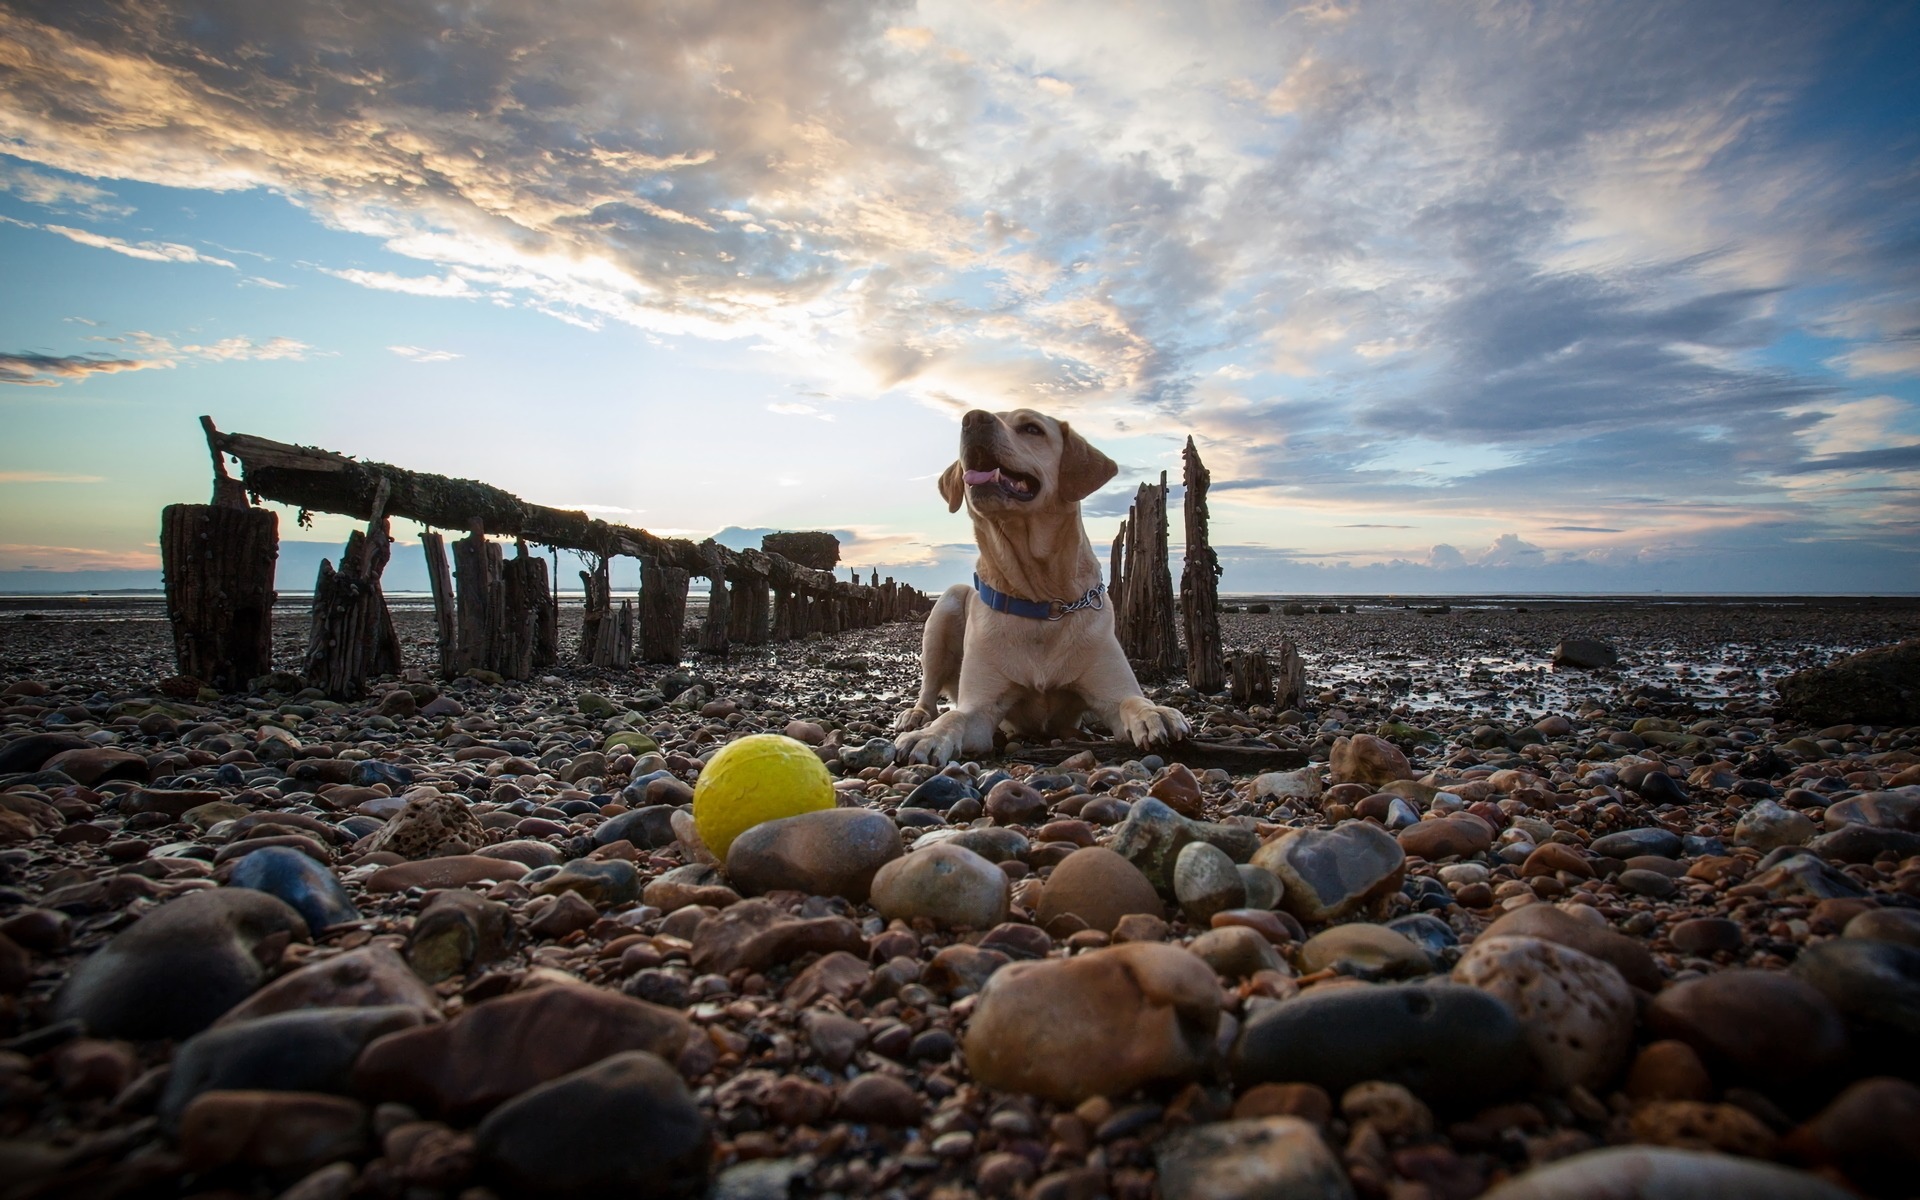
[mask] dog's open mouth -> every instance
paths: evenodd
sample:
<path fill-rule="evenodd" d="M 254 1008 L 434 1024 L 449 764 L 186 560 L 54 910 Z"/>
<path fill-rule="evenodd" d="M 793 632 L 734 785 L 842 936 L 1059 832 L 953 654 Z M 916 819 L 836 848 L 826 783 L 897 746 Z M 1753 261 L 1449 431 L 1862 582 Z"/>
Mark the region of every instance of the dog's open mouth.
<path fill-rule="evenodd" d="M 1001 494 L 1011 499 L 1024 502 L 1033 500 L 1039 492 L 1040 482 L 1033 476 L 999 467 L 983 470 L 968 469 L 964 471 L 964 481 L 968 487 L 997 487 Z"/>

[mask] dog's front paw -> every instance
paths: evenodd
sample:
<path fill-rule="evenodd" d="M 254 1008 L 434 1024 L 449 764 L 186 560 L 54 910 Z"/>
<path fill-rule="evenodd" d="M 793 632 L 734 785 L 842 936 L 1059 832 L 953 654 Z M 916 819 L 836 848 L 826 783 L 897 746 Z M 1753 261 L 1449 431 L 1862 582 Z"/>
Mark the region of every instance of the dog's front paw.
<path fill-rule="evenodd" d="M 910 732 L 896 739 L 896 761 L 900 763 L 926 764 L 941 766 L 962 759 L 964 747 L 964 724 L 950 719 L 951 713 L 924 728 Z"/>
<path fill-rule="evenodd" d="M 916 705 L 903 711 L 896 717 L 893 727 L 896 732 L 906 732 L 920 729 L 933 719 L 933 714 L 920 706 Z"/>
<path fill-rule="evenodd" d="M 1190 725 L 1184 716 L 1175 709 L 1154 704 L 1142 698 L 1128 701 L 1122 708 L 1121 734 L 1136 747 L 1147 748 L 1166 745 L 1187 738 L 1191 732 Z"/>

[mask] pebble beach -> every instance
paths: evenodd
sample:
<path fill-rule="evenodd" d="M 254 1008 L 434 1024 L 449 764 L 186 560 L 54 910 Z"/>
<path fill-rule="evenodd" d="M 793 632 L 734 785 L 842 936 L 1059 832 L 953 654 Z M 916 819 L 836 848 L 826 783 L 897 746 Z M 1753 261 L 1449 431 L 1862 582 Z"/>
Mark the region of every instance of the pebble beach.
<path fill-rule="evenodd" d="M 277 671 L 232 694 L 178 677 L 158 597 L 0 598 L 0 1197 L 173 1197 L 842 1196 L 1586 1200 L 1605 1196 L 1920 1196 L 1920 600 L 1495 599 L 1226 602 L 1228 649 L 1298 647 L 1307 687 L 1295 704 L 1237 706 L 1170 681 L 1147 690 L 1190 717 L 1197 738 L 1304 764 L 1230 773 L 1102 742 L 1089 749 L 1030 746 L 947 768 L 896 765 L 890 727 L 918 683 L 919 626 L 901 624 L 613 673 L 573 667 L 581 611 L 562 607 L 560 664 L 529 680 L 436 676 L 431 613 L 395 604 L 406 669 L 358 701 L 331 702 L 297 676 L 307 617 L 295 596 L 276 609 Z M 704 762 L 735 738 L 765 731 L 804 742 L 831 771 L 838 806 L 752 827 L 716 858 L 695 834 L 689 807 Z"/>

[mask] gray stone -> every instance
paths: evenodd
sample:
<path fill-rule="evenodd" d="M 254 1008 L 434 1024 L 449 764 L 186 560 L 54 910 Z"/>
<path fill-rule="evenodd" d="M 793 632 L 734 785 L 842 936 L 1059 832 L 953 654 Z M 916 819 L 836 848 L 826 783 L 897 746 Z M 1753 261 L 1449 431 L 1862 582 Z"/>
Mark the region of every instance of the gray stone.
<path fill-rule="evenodd" d="M 606 846 L 622 839 L 642 848 L 657 849 L 673 845 L 676 837 L 672 824 L 673 805 L 656 804 L 636 808 L 608 819 L 594 828 L 591 838 L 596 846 Z"/>
<path fill-rule="evenodd" d="M 1844 723 L 1902 726 L 1920 725 L 1920 639 L 1908 639 L 1896 645 L 1874 649 L 1842 659 L 1828 666 L 1802 670 L 1779 684 L 1780 706 L 1816 727 Z"/>
<path fill-rule="evenodd" d="M 1235 864 L 1246 891 L 1245 906 L 1250 909 L 1271 910 L 1278 907 L 1282 898 L 1283 886 L 1273 872 L 1250 864 Z"/>
<path fill-rule="evenodd" d="M 1812 945 L 1795 958 L 1790 973 L 1819 989 L 1866 1039 L 1861 1046 L 1872 1055 L 1875 1040 L 1894 1039 L 1900 1043 L 1903 1057 L 1920 1048 L 1920 948 L 1893 941 L 1849 936 Z"/>
<path fill-rule="evenodd" d="M 881 867 L 872 880 L 871 902 L 886 920 L 926 917 L 942 928 L 967 928 L 986 930 L 1006 919 L 1010 904 L 1010 882 L 1006 873 L 974 852 L 952 845 L 936 845 L 894 860 Z"/>
<path fill-rule="evenodd" d="M 1619 662 L 1619 653 L 1611 646 L 1594 639 L 1576 637 L 1564 639 L 1555 646 L 1552 655 L 1553 666 L 1590 670 L 1613 668 Z"/>
<path fill-rule="evenodd" d="M 1173 871 L 1175 897 L 1187 919 L 1197 927 L 1206 927 L 1215 913 L 1247 906 L 1247 888 L 1237 867 L 1224 851 L 1208 843 L 1194 841 L 1181 849 Z"/>
<path fill-rule="evenodd" d="M 1736 826 L 1733 843 L 1770 851 L 1781 846 L 1800 846 L 1812 840 L 1818 831 L 1812 820 L 1803 813 L 1788 808 L 1772 800 L 1761 800 L 1743 814 Z"/>
<path fill-rule="evenodd" d="M 1477 989 L 1452 985 L 1358 985 L 1310 991 L 1295 999 L 1262 1008 L 1249 1018 L 1233 1051 L 1230 1067 L 1239 1090 L 1263 1082 L 1309 1082 L 1338 1096 L 1356 1084 L 1376 1079 L 1403 1085 L 1434 1106 L 1461 1113 L 1515 1092 L 1530 1082 L 1531 1062 L 1518 1019 L 1505 1002 Z"/>
<path fill-rule="evenodd" d="M 1192 841 L 1203 841 L 1218 847 L 1235 863 L 1249 862 L 1259 847 L 1258 836 L 1248 829 L 1187 819 L 1160 800 L 1149 796 L 1134 802 L 1116 832 L 1111 848 L 1136 866 L 1164 898 L 1175 898 L 1173 871 L 1181 850 Z"/>
<path fill-rule="evenodd" d="M 1302 971 L 1313 972 L 1331 968 L 1345 974 L 1367 979 L 1400 978 L 1420 975 L 1432 971 L 1432 961 L 1424 949 L 1399 933 L 1380 925 L 1357 922 L 1332 926 L 1308 939 L 1299 949 L 1299 960 Z"/>
<path fill-rule="evenodd" d="M 156 908 L 75 968 L 55 999 L 55 1020 L 79 1019 L 94 1036 L 138 1040 L 187 1037 L 200 1031 L 255 990 L 289 941 L 307 939 L 307 924 L 298 912 L 277 898 L 250 889 L 226 888 L 190 893 Z"/>
<path fill-rule="evenodd" d="M 535 883 L 531 889 L 536 895 L 554 895 L 564 892 L 575 892 L 594 905 L 601 908 L 627 903 L 640 898 L 642 887 L 638 872 L 632 863 L 617 858 L 600 861 L 577 859 L 562 866 L 559 872 Z"/>

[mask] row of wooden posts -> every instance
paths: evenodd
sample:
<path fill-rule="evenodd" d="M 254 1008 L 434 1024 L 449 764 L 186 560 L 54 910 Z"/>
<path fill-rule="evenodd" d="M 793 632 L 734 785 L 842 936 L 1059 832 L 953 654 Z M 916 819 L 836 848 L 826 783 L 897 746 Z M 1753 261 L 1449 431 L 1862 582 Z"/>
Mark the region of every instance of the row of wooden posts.
<path fill-rule="evenodd" d="M 1261 650 L 1239 650 L 1224 655 L 1219 618 L 1219 558 L 1210 545 L 1207 493 L 1211 478 L 1190 436 L 1183 450 L 1185 548 L 1178 603 L 1181 629 L 1177 629 L 1169 558 L 1167 473 L 1162 471 L 1158 484 L 1142 483 L 1111 547 L 1109 595 L 1115 607 L 1116 632 L 1127 656 L 1143 679 L 1167 679 L 1184 671 L 1191 687 L 1208 694 L 1229 690 L 1236 704 L 1270 701 L 1284 705 L 1297 703 L 1304 688 L 1304 666 L 1294 644 L 1283 637 L 1274 660 Z"/>
<path fill-rule="evenodd" d="M 323 562 L 315 588 L 304 674 L 310 683 L 339 698 L 359 695 L 370 678 L 400 670 L 400 647 L 380 584 L 391 553 L 390 520 L 397 517 L 468 532 L 449 547 L 440 532 L 423 532 L 442 673 L 451 677 L 477 668 L 520 680 L 559 661 L 557 600 L 544 560 L 529 552 L 529 543 L 581 552 L 591 569 L 580 573 L 587 601 L 579 655 L 584 665 L 621 670 L 634 662 L 675 663 L 686 654 L 684 625 L 690 580 L 698 574 L 712 584 L 697 648 L 723 657 L 736 644 L 755 645 L 917 618 L 932 606 L 929 596 L 876 574 L 865 585 L 772 553 L 671 538 L 525 502 L 491 485 L 352 459 L 332 452 L 218 430 L 202 417 L 215 472 L 213 503 L 169 505 L 162 513 L 161 551 L 179 672 L 225 687 L 238 687 L 272 670 L 272 620 L 279 519 L 251 501 L 266 500 L 366 520 L 365 530 L 352 533 L 337 565 Z M 620 554 L 639 558 L 643 576 L 637 601 L 614 597 L 609 564 Z M 241 465 L 239 480 L 227 472 L 228 455 Z M 510 558 L 495 537 L 515 539 Z"/>

